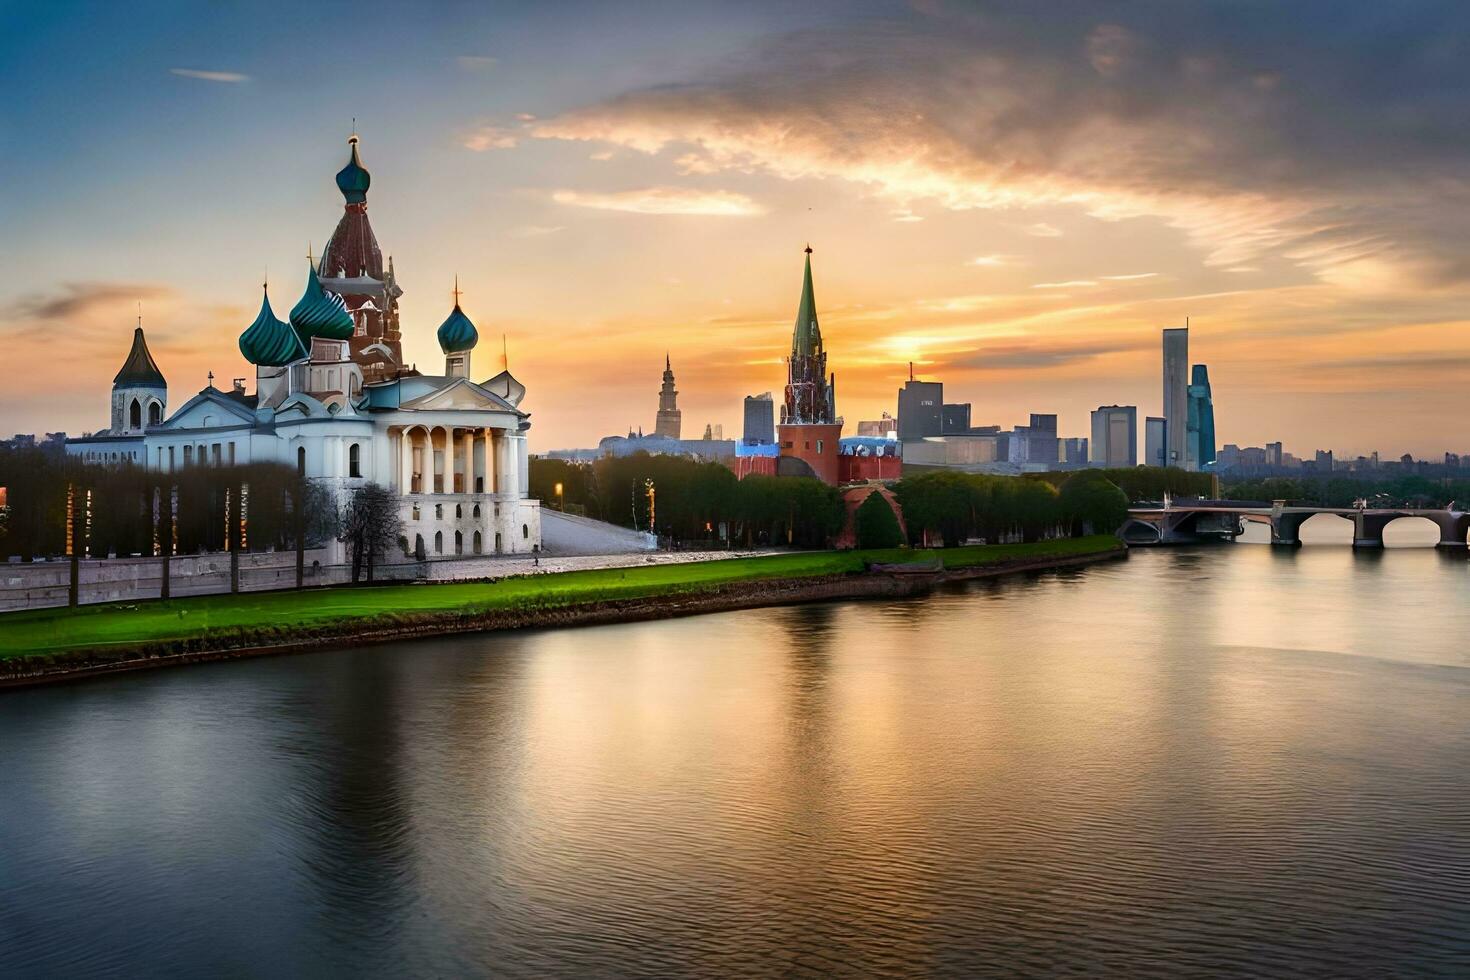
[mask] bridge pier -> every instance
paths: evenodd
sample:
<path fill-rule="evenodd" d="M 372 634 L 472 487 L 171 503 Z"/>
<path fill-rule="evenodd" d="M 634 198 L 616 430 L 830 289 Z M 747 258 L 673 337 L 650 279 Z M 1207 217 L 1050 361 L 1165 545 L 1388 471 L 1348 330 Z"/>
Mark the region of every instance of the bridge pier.
<path fill-rule="evenodd" d="M 1443 549 L 1465 550 L 1470 547 L 1467 543 L 1467 535 L 1470 535 L 1470 513 L 1455 511 L 1445 511 L 1431 517 L 1439 528 L 1440 538 L 1437 547 Z"/>
<path fill-rule="evenodd" d="M 1272 546 L 1297 547 L 1301 546 L 1300 533 L 1300 527 L 1312 514 L 1293 514 L 1283 513 L 1280 507 L 1275 507 L 1270 519 L 1271 535 L 1271 542 Z"/>

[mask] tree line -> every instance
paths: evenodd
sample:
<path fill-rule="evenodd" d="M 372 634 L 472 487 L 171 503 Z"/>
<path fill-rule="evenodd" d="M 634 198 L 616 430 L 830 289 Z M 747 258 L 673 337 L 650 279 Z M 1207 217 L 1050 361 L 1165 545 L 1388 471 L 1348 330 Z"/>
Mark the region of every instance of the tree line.
<path fill-rule="evenodd" d="M 622 457 L 603 457 L 590 464 L 534 457 L 530 464 L 530 491 L 546 508 L 560 506 L 599 520 L 654 532 L 676 546 L 703 544 L 826 546 L 845 524 L 846 507 L 839 491 L 814 479 L 752 476 L 739 481 L 726 466 L 674 456 L 638 453 Z M 1083 470 L 1067 473 L 1017 477 L 931 471 L 903 478 L 892 487 L 902 509 L 910 544 L 941 541 L 950 546 L 972 538 L 1032 541 L 1061 534 L 1111 533 L 1125 521 L 1129 502 L 1166 489 L 1183 494 L 1209 488 L 1209 478 L 1200 474 L 1138 475 L 1132 470 Z M 879 507 L 890 509 L 880 496 L 855 525 L 862 547 L 891 537 L 898 525 L 884 517 Z M 1119 485 L 1124 478 L 1133 496 Z"/>
<path fill-rule="evenodd" d="M 1280 477 L 1240 480 L 1228 483 L 1221 490 L 1225 499 L 1262 501 L 1285 500 L 1298 504 L 1334 507 L 1350 507 L 1359 499 L 1367 500 L 1370 506 L 1385 507 L 1440 508 L 1453 502 L 1462 507 L 1470 504 L 1470 479 L 1444 477 L 1436 478 L 1413 474 L 1375 477 L 1370 475 L 1323 475 L 1318 476 Z"/>
<path fill-rule="evenodd" d="M 170 474 L 129 464 L 103 466 L 39 449 L 0 448 L 0 486 L 5 488 L 6 506 L 0 520 L 0 557 L 28 559 L 66 554 L 68 502 L 70 496 L 74 546 L 94 557 L 212 552 L 234 548 L 253 551 L 295 549 L 299 527 L 308 548 L 335 534 L 338 518 L 334 501 L 317 486 L 299 477 L 293 468 L 275 463 L 226 467 L 194 466 Z M 242 508 L 248 520 L 240 527 Z"/>

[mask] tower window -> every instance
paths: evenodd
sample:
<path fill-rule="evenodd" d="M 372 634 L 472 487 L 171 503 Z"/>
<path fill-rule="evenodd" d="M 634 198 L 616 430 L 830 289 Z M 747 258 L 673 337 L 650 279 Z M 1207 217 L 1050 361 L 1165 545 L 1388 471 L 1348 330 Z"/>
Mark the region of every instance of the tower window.
<path fill-rule="evenodd" d="M 307 459 L 306 448 L 302 446 L 297 449 L 297 465 L 298 475 L 304 476 L 306 473 L 306 463 Z"/>
<path fill-rule="evenodd" d="M 349 476 L 353 478 L 361 478 L 360 449 L 360 444 L 356 443 L 352 443 L 349 447 L 349 457 L 348 461 L 349 471 Z"/>
<path fill-rule="evenodd" d="M 160 423 L 161 419 L 161 403 L 155 401 L 151 401 L 148 410 L 148 421 L 150 425 L 155 425 Z"/>
<path fill-rule="evenodd" d="M 140 402 L 136 399 L 132 399 L 129 410 L 129 423 L 131 428 L 139 428 L 142 424 L 142 411 Z"/>

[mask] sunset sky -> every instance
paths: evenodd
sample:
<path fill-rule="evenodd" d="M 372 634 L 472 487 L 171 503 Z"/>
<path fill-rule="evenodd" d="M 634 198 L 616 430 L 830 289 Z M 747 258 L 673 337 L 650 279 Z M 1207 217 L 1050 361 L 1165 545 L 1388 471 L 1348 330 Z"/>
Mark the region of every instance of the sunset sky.
<path fill-rule="evenodd" d="M 507 334 L 512 369 L 529 387 L 533 451 L 580 445 L 653 421 L 665 349 L 674 361 L 687 436 L 713 421 L 738 435 L 742 395 L 780 389 L 800 285 L 802 247 L 811 241 L 821 324 L 848 429 L 893 407 L 911 360 L 919 376 L 945 381 L 947 401 L 972 401 L 976 424 L 1016 425 L 1031 412 L 1058 412 L 1063 435 L 1087 435 L 1089 409 L 1118 402 L 1160 415 L 1159 330 L 1190 318 L 1192 360 L 1210 364 L 1220 444 L 1285 440 L 1288 451 L 1470 452 L 1464 390 L 1470 363 L 1470 3 L 1026 0 L 930 3 L 259 4 L 0 2 L 0 329 L 0 433 L 103 428 L 111 378 L 127 352 L 137 307 L 176 406 L 206 383 L 250 374 L 235 341 L 254 316 L 264 274 L 281 317 L 301 294 L 309 245 L 319 253 L 342 211 L 334 179 L 355 119 L 372 182 L 368 215 L 403 287 L 404 354 L 427 373 L 444 369 L 433 332 L 449 310 L 455 274 L 482 338 L 475 375 L 498 371 L 500 334 Z"/>

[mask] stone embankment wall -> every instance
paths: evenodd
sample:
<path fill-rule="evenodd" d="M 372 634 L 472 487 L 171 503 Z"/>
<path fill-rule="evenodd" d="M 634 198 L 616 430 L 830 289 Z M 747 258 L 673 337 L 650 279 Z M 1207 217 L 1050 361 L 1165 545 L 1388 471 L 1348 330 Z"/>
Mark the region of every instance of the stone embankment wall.
<path fill-rule="evenodd" d="M 575 555 L 458 556 L 376 566 L 373 580 L 380 582 L 426 581 L 443 582 L 500 578 L 515 575 L 708 560 L 731 557 L 749 557 L 753 552 L 633 552 L 619 554 Z M 131 557 L 85 560 L 79 563 L 79 605 L 147 600 L 160 597 L 163 559 Z M 66 559 L 42 562 L 0 564 L 0 612 L 63 606 L 68 604 L 70 565 Z M 170 595 L 174 597 L 227 593 L 231 588 L 230 556 L 227 552 L 175 557 L 170 560 Z M 289 552 L 241 553 L 239 591 L 254 592 L 287 589 L 295 587 L 295 555 Z M 308 587 L 349 583 L 351 566 L 322 564 L 323 551 L 307 551 L 303 584 Z"/>

